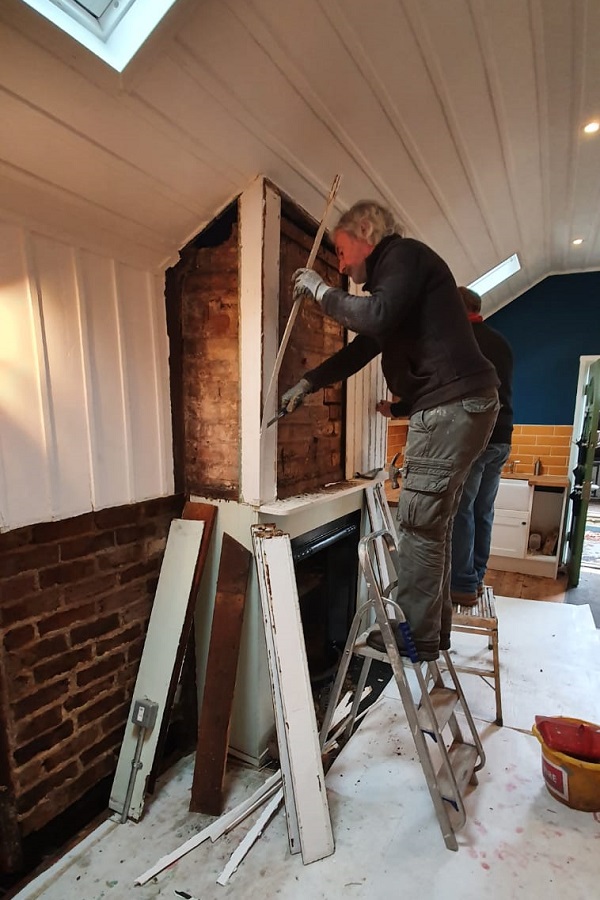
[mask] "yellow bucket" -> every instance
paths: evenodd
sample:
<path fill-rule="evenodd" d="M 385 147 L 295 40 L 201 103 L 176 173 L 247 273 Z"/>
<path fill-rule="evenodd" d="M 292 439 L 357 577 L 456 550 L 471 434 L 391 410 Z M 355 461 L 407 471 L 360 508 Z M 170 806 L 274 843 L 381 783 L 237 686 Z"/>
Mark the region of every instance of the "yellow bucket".
<path fill-rule="evenodd" d="M 600 763 L 591 763 L 549 748 L 534 723 L 532 731 L 542 746 L 542 772 L 548 791 L 559 801 L 574 809 L 590 812 L 600 811 Z M 597 726 L 584 720 L 562 717 L 566 721 L 578 724 L 586 724 L 596 728 Z"/>

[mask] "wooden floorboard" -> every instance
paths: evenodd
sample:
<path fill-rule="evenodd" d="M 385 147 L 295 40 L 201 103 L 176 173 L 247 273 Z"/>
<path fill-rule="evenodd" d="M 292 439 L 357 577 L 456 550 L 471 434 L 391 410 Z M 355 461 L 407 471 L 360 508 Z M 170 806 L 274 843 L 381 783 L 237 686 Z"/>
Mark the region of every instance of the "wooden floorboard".
<path fill-rule="evenodd" d="M 495 570 L 488 570 L 485 577 L 485 584 L 493 588 L 495 596 L 501 596 L 561 603 L 565 601 L 565 593 L 567 586 L 567 580 L 565 575 L 561 575 L 556 579 Z"/>
<path fill-rule="evenodd" d="M 556 580 L 544 577 L 525 575 L 494 570 L 489 570 L 486 574 L 485 583 L 493 589 L 495 595 L 514 598 L 589 606 L 597 628 L 600 628 L 600 569 L 582 567 L 578 586 L 569 588 L 566 575 L 560 575 Z"/>

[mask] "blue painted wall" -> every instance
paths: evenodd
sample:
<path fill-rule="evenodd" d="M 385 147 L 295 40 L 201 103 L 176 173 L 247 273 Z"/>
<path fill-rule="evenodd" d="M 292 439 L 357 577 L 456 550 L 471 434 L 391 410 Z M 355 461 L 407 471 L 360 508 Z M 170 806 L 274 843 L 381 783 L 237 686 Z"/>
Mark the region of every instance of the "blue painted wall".
<path fill-rule="evenodd" d="M 512 346 L 515 360 L 514 381 L 514 419 L 517 424 L 572 425 L 575 405 L 580 356 L 600 354 L 600 271 L 549 277 L 485 320 L 489 325 L 503 334 Z"/>

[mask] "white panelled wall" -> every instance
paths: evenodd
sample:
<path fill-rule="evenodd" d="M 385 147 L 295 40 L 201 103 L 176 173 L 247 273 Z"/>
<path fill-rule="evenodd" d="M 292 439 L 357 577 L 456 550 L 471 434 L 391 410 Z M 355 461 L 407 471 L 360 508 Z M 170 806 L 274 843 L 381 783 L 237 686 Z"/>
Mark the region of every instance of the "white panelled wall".
<path fill-rule="evenodd" d="M 21 225 L 0 221 L 0 509 L 0 530 L 7 530 L 37 522 L 66 518 L 95 509 L 131 503 L 173 493 L 173 474 L 168 379 L 168 353 L 164 307 L 164 281 L 151 273 L 31 231 Z"/>

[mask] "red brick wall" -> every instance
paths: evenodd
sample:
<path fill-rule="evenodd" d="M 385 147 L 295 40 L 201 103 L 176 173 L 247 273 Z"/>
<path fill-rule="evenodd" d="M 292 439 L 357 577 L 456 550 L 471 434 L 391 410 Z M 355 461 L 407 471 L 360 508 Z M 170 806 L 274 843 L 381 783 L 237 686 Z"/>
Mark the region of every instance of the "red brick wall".
<path fill-rule="evenodd" d="M 0 770 L 8 771 L 22 836 L 39 829 L 115 769 L 141 654 L 168 531 L 172 518 L 182 513 L 182 498 L 170 497 L 91 513 L 59 522 L 38 524 L 0 535 L 0 665 L 4 674 L 0 710 L 0 726 L 6 729 L 5 759 L 0 762 Z"/>
<path fill-rule="evenodd" d="M 400 465 L 403 458 L 407 438 L 408 424 L 407 420 L 399 420 L 389 419 L 387 431 L 387 462 L 389 463 L 398 452 L 400 454 L 395 465 Z"/>
<path fill-rule="evenodd" d="M 322 488 L 326 483 L 343 480 L 345 465 L 344 443 L 345 439 L 344 386 L 340 383 L 309 396 L 305 404 L 288 417 L 280 420 L 278 427 L 277 494 L 281 499 Z M 315 367 L 342 347 L 345 342 L 345 332 L 342 326 L 323 315 L 315 302 L 305 299 L 295 323 L 281 367 L 279 379 L 279 396 L 302 377 L 305 371 Z M 305 265 L 313 243 L 313 238 L 283 216 L 281 227 L 279 329 L 280 338 L 283 333 L 292 307 L 291 280 L 294 270 Z M 341 284 L 335 255 L 322 246 L 315 267 L 331 286 Z"/>
<path fill-rule="evenodd" d="M 184 441 L 184 475 L 186 492 L 207 497 L 237 499 L 239 494 L 239 374 L 238 227 L 234 224 L 228 237 L 217 246 L 198 248 L 183 283 L 182 298 L 182 354 Z"/>

